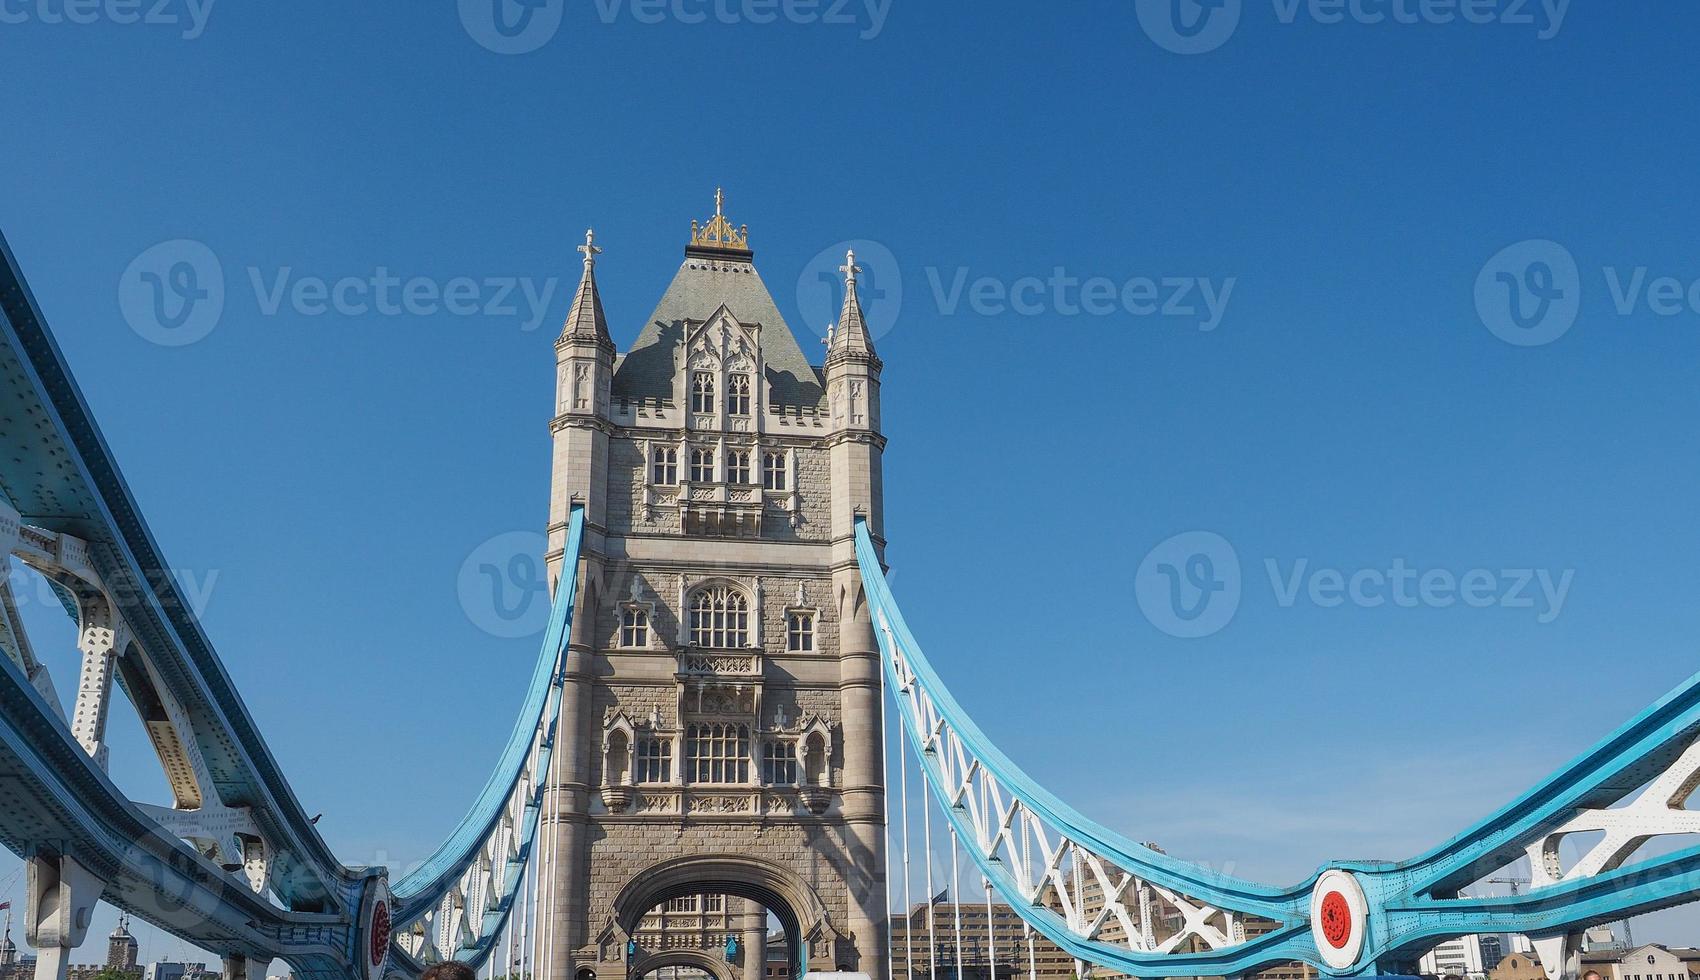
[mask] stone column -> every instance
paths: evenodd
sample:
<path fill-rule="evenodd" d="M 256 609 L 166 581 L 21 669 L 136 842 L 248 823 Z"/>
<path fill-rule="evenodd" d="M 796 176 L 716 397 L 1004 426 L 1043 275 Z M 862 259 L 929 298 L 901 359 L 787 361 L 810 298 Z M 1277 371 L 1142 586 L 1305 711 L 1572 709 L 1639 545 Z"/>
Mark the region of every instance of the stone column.
<path fill-rule="evenodd" d="M 540 834 L 542 845 L 538 856 L 544 889 L 534 961 L 542 966 L 537 980 L 570 980 L 573 974 L 573 951 L 588 942 L 588 873 L 584 843 L 589 810 L 592 744 L 599 741 L 591 719 L 597 619 L 602 569 L 600 558 L 586 557 L 581 561 L 579 589 L 566 655 L 563 692 Z"/>
<path fill-rule="evenodd" d="M 742 930 L 741 942 L 743 959 L 742 980 L 764 980 L 766 953 L 765 947 L 767 918 L 766 910 L 761 904 L 743 899 Z"/>
<path fill-rule="evenodd" d="M 835 574 L 835 592 L 843 598 L 839 612 L 843 761 L 842 808 L 850 853 L 846 871 L 850 901 L 847 928 L 854 942 L 858 962 L 847 964 L 854 970 L 882 980 L 886 973 L 884 953 L 887 927 L 884 799 L 885 795 L 882 716 L 881 663 L 867 603 L 863 597 L 859 574 L 851 567 Z"/>

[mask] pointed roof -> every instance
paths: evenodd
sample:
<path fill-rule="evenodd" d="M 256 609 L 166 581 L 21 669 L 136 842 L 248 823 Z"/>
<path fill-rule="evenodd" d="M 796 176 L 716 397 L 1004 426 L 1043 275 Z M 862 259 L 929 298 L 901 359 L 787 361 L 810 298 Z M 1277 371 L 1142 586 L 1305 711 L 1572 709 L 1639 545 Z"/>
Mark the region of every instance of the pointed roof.
<path fill-rule="evenodd" d="M 767 380 L 777 407 L 820 407 L 824 400 L 824 387 L 819 369 L 811 366 L 753 264 L 753 253 L 747 247 L 747 232 L 731 232 L 735 237 L 729 241 L 723 237 L 732 227 L 723 214 L 723 195 L 717 195 L 717 214 L 708 224 L 712 236 L 696 221 L 684 261 L 628 353 L 617 363 L 612 385 L 616 398 L 669 400 L 673 397 L 674 350 L 685 339 L 685 321 L 707 322 L 724 305 L 740 323 L 762 325 L 760 341 Z"/>
<path fill-rule="evenodd" d="M 594 230 L 587 229 L 584 244 L 576 249 L 584 253 L 583 274 L 566 319 L 561 339 L 586 339 L 612 345 L 594 276 L 595 255 L 604 250 L 594 244 Z"/>
<path fill-rule="evenodd" d="M 830 333 L 828 359 L 841 355 L 859 355 L 871 358 L 875 356 L 872 340 L 859 301 L 856 276 L 863 270 L 856 265 L 854 250 L 847 251 L 846 264 L 839 269 L 845 273 L 844 299 L 839 320 Z"/>

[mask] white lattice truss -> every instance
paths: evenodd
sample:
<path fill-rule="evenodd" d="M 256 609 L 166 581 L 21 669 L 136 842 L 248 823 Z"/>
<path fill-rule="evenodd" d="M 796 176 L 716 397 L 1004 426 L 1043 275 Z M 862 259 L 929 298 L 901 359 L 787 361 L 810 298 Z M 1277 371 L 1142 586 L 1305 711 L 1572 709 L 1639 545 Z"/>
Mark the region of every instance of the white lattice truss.
<path fill-rule="evenodd" d="M 1700 739 L 1694 741 L 1629 803 L 1619 807 L 1585 809 L 1528 847 L 1532 889 L 1594 876 L 1618 869 L 1646 844 L 1657 837 L 1700 834 L 1700 812 L 1685 808 L 1688 800 L 1700 786 Z M 1580 935 L 1570 934 L 1534 939 L 1535 948 L 1550 976 L 1558 976 L 1580 949 Z M 1560 846 L 1568 836 L 1586 833 L 1604 833 L 1602 837 L 1566 870 L 1561 863 Z"/>
<path fill-rule="evenodd" d="M 530 752 L 497 822 L 478 847 L 474 859 L 438 903 L 396 937 L 399 946 L 423 965 L 463 957 L 500 931 L 517 896 L 520 880 L 534 854 L 534 839 L 528 839 L 527 809 L 540 808 L 544 794 L 543 770 L 548 764 L 543 723 L 533 737 Z"/>
<path fill-rule="evenodd" d="M 974 833 L 963 844 L 1006 869 L 1019 894 L 1004 894 L 1006 901 L 1057 911 L 1075 938 L 1115 943 L 1135 952 L 1162 954 L 1187 951 L 1188 940 L 1195 937 L 1212 951 L 1241 943 L 1246 939 L 1242 916 L 1140 878 L 1121 869 L 1023 804 L 972 752 L 912 673 L 904 650 L 882 617 L 881 624 L 897 680 L 897 697 L 909 705 L 905 725 L 912 719 L 917 729 L 910 733 L 920 749 L 921 764 L 929 770 L 942 806 L 958 809 Z M 1180 913 L 1182 928 L 1159 939 L 1158 899 Z M 1003 882 L 994 882 L 1002 893 L 1007 891 Z"/>

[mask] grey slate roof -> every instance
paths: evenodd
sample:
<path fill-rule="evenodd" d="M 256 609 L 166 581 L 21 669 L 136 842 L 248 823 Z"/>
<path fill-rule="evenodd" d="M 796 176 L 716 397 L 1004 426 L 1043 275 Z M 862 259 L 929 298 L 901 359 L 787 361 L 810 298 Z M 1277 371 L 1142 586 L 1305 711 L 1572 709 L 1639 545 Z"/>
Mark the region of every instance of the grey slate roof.
<path fill-rule="evenodd" d="M 586 262 L 584 273 L 571 305 L 563 328 L 562 337 L 582 337 L 607 341 L 609 337 L 604 312 L 594 278 L 593 262 Z"/>
<path fill-rule="evenodd" d="M 617 364 L 612 385 L 615 398 L 671 400 L 673 393 L 673 352 L 684 336 L 684 320 L 706 320 L 723 302 L 740 322 L 762 324 L 761 347 L 775 406 L 817 408 L 824 404 L 824 386 L 820 371 L 810 364 L 750 260 L 744 257 L 710 256 L 689 253 L 629 352 Z"/>

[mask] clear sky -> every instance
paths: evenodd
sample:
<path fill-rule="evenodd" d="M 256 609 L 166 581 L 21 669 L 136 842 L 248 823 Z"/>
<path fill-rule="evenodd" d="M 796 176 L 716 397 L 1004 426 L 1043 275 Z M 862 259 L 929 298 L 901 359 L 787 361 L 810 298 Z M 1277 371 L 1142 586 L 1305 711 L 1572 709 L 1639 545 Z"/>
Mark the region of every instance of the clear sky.
<path fill-rule="evenodd" d="M 722 185 L 781 309 L 800 335 L 825 328 L 838 243 L 861 239 L 885 380 L 887 526 L 897 595 L 944 677 L 1006 751 L 1082 811 L 1172 852 L 1273 882 L 1294 882 L 1327 858 L 1409 856 L 1498 806 L 1696 670 L 1700 334 L 1693 42 L 1700 15 L 1690 4 L 1474 2 L 1475 24 L 1442 3 L 1243 1 L 1176 30 L 1160 2 L 791 4 L 571 0 L 504 36 L 477 3 L 163 3 L 138 24 L 122 2 L 62 17 L 62 0 L 0 0 L 4 229 L 171 563 L 206 588 L 204 623 L 301 798 L 348 863 L 419 860 L 463 813 L 507 733 L 536 639 L 496 635 L 456 589 L 463 563 L 492 536 L 540 530 L 546 517 L 553 339 L 576 279 L 583 229 L 598 229 L 601 291 L 617 343 L 629 345 L 678 263 L 689 225 Z M 223 284 L 223 309 L 210 323 L 148 324 L 147 273 L 189 292 Z M 166 799 L 132 714 L 115 711 L 115 772 L 138 797 Z M 411 305 L 351 288 L 317 299 L 316 282 L 421 279 Z M 1700 918 L 1673 913 L 1639 925 L 1636 937 L 1700 944 Z M 1238 562 L 1237 603 L 1201 609 L 1195 583 L 1224 584 Z M 75 686 L 68 628 L 56 660 L 62 694 Z M 178 949 L 148 929 L 145 957 Z"/>

